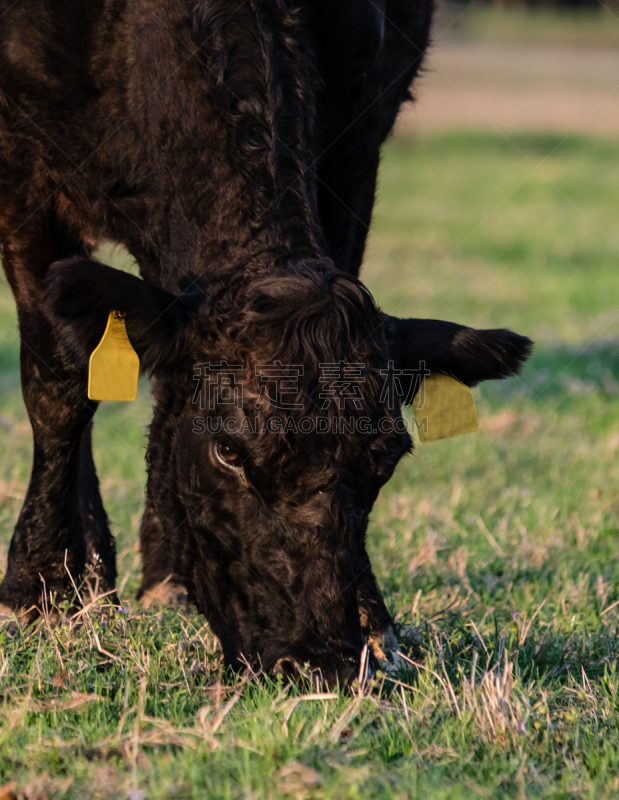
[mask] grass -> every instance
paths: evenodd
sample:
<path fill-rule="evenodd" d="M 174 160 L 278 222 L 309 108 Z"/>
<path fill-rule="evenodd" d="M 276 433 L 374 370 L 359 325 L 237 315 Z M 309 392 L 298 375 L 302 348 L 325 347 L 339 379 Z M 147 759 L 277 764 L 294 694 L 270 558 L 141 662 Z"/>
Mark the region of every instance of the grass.
<path fill-rule="evenodd" d="M 511 142 L 482 134 L 446 135 L 392 142 L 385 153 L 377 211 L 364 277 L 386 310 L 403 315 L 436 316 L 482 326 L 507 325 L 536 339 L 538 349 L 521 378 L 475 390 L 481 425 L 479 434 L 418 447 L 381 494 L 370 523 L 369 544 L 376 573 L 398 623 L 406 665 L 392 681 L 383 677 L 351 696 L 313 697 L 276 682 L 223 683 L 217 644 L 199 615 L 141 611 L 132 600 L 140 566 L 134 546 L 142 502 L 144 431 L 149 413 L 147 386 L 134 404 L 107 404 L 97 415 L 96 453 L 106 505 L 117 537 L 124 612 L 111 614 L 95 605 L 75 624 L 52 629 L 44 623 L 13 638 L 0 633 L 0 783 L 15 781 L 19 797 L 114 798 L 294 797 L 375 798 L 611 798 L 619 796 L 619 676 L 617 669 L 619 610 L 619 423 L 616 397 L 619 386 L 619 283 L 616 278 L 619 225 L 615 211 L 619 169 L 619 144 L 580 138 L 518 135 Z M 0 536 L 5 552 L 29 472 L 30 433 L 19 391 L 15 314 L 7 288 L 0 290 Z M 107 250 L 105 258 L 123 261 L 122 252 Z"/>
<path fill-rule="evenodd" d="M 536 8 L 491 6 L 470 2 L 446 2 L 439 6 L 433 36 L 440 37 L 444 34 L 451 39 L 512 44 L 541 44 L 545 46 L 600 47 L 616 48 L 617 37 L 616 24 L 619 14 L 616 2 L 600 2 L 596 8 L 567 10 L 540 6 Z"/>

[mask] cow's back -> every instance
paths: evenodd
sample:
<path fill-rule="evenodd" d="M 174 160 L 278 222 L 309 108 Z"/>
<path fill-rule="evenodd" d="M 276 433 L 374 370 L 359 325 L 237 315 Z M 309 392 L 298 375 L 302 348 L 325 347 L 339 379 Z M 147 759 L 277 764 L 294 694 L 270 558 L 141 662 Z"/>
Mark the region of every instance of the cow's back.
<path fill-rule="evenodd" d="M 207 41 L 207 49 L 215 47 L 222 31 L 222 62 L 239 57 L 239 45 L 225 32 L 238 23 L 240 48 L 248 41 L 259 59 L 260 44 L 246 37 L 254 11 L 248 2 L 242 9 L 234 0 L 167 0 L 19 0 L 0 0 L 0 202 L 21 193 L 31 208 L 53 194 L 57 206 L 85 216 L 95 238 L 104 236 L 124 242 L 156 281 L 168 270 L 172 282 L 177 268 L 161 266 L 161 257 L 196 272 L 247 224 L 264 190 L 254 138 L 264 119 L 243 120 L 257 169 L 245 174 L 253 162 L 237 149 L 247 138 L 225 128 L 231 118 L 220 108 L 222 74 L 196 55 L 196 21 L 211 16 L 217 21 Z M 310 197 L 317 190 L 319 215 L 329 252 L 343 270 L 358 272 L 373 204 L 379 151 L 423 57 L 428 35 L 431 0 L 341 0 L 335 8 L 326 0 L 304 0 L 299 19 L 299 64 L 313 61 L 322 81 L 310 87 L 305 70 L 283 77 L 279 92 L 285 104 L 301 82 L 308 97 L 315 92 L 316 105 L 293 106 L 295 115 L 316 116 L 311 122 L 317 137 L 301 153 L 295 141 L 282 140 L 292 128 L 288 123 L 263 140 L 280 153 L 280 165 L 292 164 L 291 154 L 311 167 L 304 175 Z M 245 108 L 259 108 L 267 102 L 258 81 L 254 86 L 235 86 Z M 282 175 L 279 186 L 293 185 L 295 175 Z M 288 13 L 293 4 L 285 0 L 271 0 Z M 282 119 L 290 116 L 290 109 L 282 108 Z M 234 105 L 233 91 L 224 100 Z M 278 203 L 284 214 L 290 203 Z M 308 210 L 296 213 L 308 221 Z M 276 185 L 272 197 L 282 194 Z"/>
<path fill-rule="evenodd" d="M 126 86 L 120 76 L 126 76 L 126 65 L 130 55 L 123 4 L 100 0 L 81 2 L 62 0 L 22 0 L 14 5 L 8 0 L 0 0 L 0 77 L 2 126 L 0 136 L 19 135 L 30 137 L 37 146 L 39 156 L 59 166 L 64 159 L 79 161 L 89 156 L 104 141 L 106 132 L 126 114 Z M 7 152 L 3 145 L 2 154 Z"/>

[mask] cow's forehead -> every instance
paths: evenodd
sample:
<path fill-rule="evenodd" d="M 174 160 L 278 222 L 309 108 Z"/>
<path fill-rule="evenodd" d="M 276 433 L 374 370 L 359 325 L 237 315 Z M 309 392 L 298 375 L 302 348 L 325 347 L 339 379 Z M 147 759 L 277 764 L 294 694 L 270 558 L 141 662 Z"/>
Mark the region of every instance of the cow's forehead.
<path fill-rule="evenodd" d="M 387 357 L 377 348 L 368 348 L 365 353 L 348 358 L 326 354 L 326 360 L 309 361 L 294 357 L 284 361 L 278 357 L 269 359 L 258 352 L 231 355 L 224 346 L 219 355 L 207 354 L 193 365 L 194 398 L 234 404 L 238 407 L 263 414 L 276 413 L 295 416 L 356 416 L 380 413 L 385 404 L 391 412 L 399 409 L 389 390 L 390 381 Z"/>

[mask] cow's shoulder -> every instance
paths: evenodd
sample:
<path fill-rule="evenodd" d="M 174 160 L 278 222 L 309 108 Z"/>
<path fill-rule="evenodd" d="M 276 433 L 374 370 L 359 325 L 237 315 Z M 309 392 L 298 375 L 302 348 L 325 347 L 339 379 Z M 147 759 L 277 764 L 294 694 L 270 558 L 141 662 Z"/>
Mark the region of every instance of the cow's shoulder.
<path fill-rule="evenodd" d="M 436 0 L 386 0 L 385 19 L 384 55 L 381 68 L 381 90 L 383 94 L 383 138 L 389 133 L 403 102 L 411 98 L 411 87 L 423 64 L 430 41 L 431 24 Z"/>

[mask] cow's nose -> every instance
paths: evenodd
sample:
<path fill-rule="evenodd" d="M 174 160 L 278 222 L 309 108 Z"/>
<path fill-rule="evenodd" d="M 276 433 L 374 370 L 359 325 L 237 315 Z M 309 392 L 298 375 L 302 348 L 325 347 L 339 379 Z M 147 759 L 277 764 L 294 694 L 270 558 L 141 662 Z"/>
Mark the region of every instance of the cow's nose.
<path fill-rule="evenodd" d="M 304 672 L 303 667 L 295 660 L 289 657 L 283 657 L 277 660 L 273 668 L 273 675 L 282 675 L 282 677 L 290 679 L 295 679 L 301 676 Z"/>

